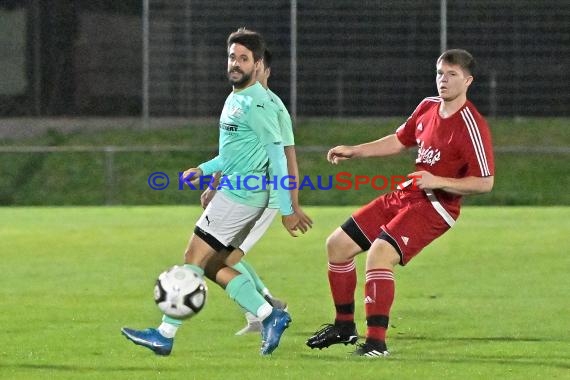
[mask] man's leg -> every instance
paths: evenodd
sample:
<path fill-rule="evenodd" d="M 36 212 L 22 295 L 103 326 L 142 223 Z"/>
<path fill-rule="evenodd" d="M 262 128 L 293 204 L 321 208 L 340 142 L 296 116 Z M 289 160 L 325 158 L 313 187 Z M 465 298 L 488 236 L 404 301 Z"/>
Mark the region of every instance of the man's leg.
<path fill-rule="evenodd" d="M 271 354 L 277 347 L 282 334 L 291 321 L 289 314 L 282 310 L 274 309 L 256 290 L 254 285 L 247 276 L 225 265 L 225 256 L 218 253 L 224 251 L 229 246 L 236 242 L 241 243 L 260 214 L 264 210 L 236 203 L 219 193 L 210 203 L 196 224 L 196 228 L 185 253 L 185 267 L 207 277 L 225 289 L 226 293 L 241 306 L 262 320 L 262 345 L 260 351 L 262 355 Z M 135 343 L 147 347 L 160 355 L 168 355 L 172 347 L 172 338 L 168 338 L 161 334 L 158 329 L 150 329 L 139 331 L 123 328 L 122 333 Z M 160 328 L 165 334 L 173 336 L 182 322 L 171 318 L 164 318 Z M 167 348 L 162 350 L 155 349 L 157 344 L 163 346 L 161 339 L 169 339 Z M 226 210 L 233 210 L 229 214 Z"/>
<path fill-rule="evenodd" d="M 328 271 L 329 284 L 336 312 L 334 324 L 327 324 L 321 329 L 317 331 L 308 339 L 306 343 L 309 347 L 322 349 L 334 344 L 355 344 L 358 338 L 354 321 L 354 295 L 356 287 L 356 270 L 354 258 L 358 253 L 362 252 L 362 248 L 341 228 L 337 228 L 327 239 Z"/>
<path fill-rule="evenodd" d="M 134 343 L 148 348 L 158 355 L 166 356 L 170 354 L 173 346 L 175 334 L 184 321 L 164 315 L 163 315 L 161 324 L 156 328 L 150 328 L 143 330 L 137 330 L 125 327 L 121 329 L 122 334 Z M 215 253 L 214 249 L 196 235 L 192 235 L 185 252 L 185 263 L 184 268 L 194 272 L 203 278 L 204 270 L 200 265 L 207 260 L 207 258 Z"/>
<path fill-rule="evenodd" d="M 255 223 L 241 244 L 231 252 L 226 260 L 226 264 L 244 274 L 248 275 L 255 285 L 257 290 L 267 301 L 272 306 L 278 309 L 287 310 L 287 303 L 274 297 L 251 265 L 244 260 L 245 254 L 251 250 L 255 244 L 259 241 L 270 226 L 278 212 L 277 209 L 266 208 L 260 217 Z M 247 324 L 244 328 L 235 333 L 238 335 L 242 335 L 249 332 L 260 332 L 262 327 L 261 320 L 254 315 L 246 311 L 245 316 Z"/>
<path fill-rule="evenodd" d="M 386 343 L 386 332 L 388 328 L 390 310 L 394 299 L 395 289 L 394 272 L 395 266 L 400 262 L 400 257 L 394 247 L 386 240 L 380 238 L 375 240 L 367 254 L 366 269 L 365 296 L 365 308 L 367 325 L 366 340 L 364 344 L 360 345 L 354 353 L 355 355 L 371 357 L 378 357 L 388 355 Z M 381 234 L 381 237 L 390 238 L 385 234 Z"/>
<path fill-rule="evenodd" d="M 395 293 L 394 268 L 399 264 L 405 265 L 425 247 L 451 228 L 446 222 L 435 210 L 429 202 L 419 201 L 412 201 L 411 203 L 395 204 L 389 209 L 395 211 L 395 215 L 391 215 L 390 221 L 385 224 L 368 251 L 366 264 L 365 303 L 367 325 L 366 342 L 357 349 L 354 354 L 369 357 L 380 357 L 388 355 L 386 344 L 386 335 L 389 324 L 389 316 Z"/>
<path fill-rule="evenodd" d="M 255 285 L 257 290 L 272 307 L 287 311 L 287 303 L 274 297 L 267 288 L 251 265 L 243 260 L 232 266 L 232 267 L 240 272 L 249 276 L 251 280 Z M 262 324 L 260 319 L 248 311 L 245 311 L 246 326 L 235 333 L 235 335 L 243 335 L 247 333 L 255 333 L 260 332 L 262 328 Z"/>
<path fill-rule="evenodd" d="M 249 273 L 255 284 L 256 288 L 272 305 L 279 308 L 284 309 L 286 305 L 280 308 L 281 304 L 276 305 L 272 301 L 273 296 L 271 294 L 268 288 L 261 279 L 252 266 L 243 259 L 246 255 L 261 238 L 269 228 L 278 212 L 277 209 L 266 208 L 263 212 L 260 217 L 255 223 L 244 240 L 234 252 L 233 251 L 228 260 L 230 262 L 229 266 L 233 266 L 242 273 Z"/>
<path fill-rule="evenodd" d="M 277 348 L 281 336 L 291 321 L 289 314 L 285 311 L 274 308 L 257 292 L 253 283 L 249 279 L 248 275 L 240 273 L 226 264 L 226 258 L 215 254 L 208 262 L 205 267 L 206 276 L 213 280 L 225 289 L 227 294 L 243 308 L 254 315 L 262 321 L 262 338 L 261 355 L 271 354 Z M 231 247 L 239 247 L 249 235 L 261 217 L 267 213 L 267 209 L 262 209 L 245 205 L 237 204 L 221 193 L 216 195 L 204 213 L 205 216 L 198 221 L 197 225 L 214 236 L 223 237 L 224 249 Z M 231 209 L 232 213 L 223 212 L 216 214 L 217 209 L 227 210 Z M 215 210 L 210 209 L 217 206 Z"/>

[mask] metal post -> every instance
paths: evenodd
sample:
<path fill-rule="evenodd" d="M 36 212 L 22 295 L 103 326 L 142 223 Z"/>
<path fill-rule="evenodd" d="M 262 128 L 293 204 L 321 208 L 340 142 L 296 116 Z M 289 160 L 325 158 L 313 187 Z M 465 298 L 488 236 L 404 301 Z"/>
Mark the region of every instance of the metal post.
<path fill-rule="evenodd" d="M 33 60 L 33 76 L 34 108 L 34 112 L 36 116 L 40 116 L 42 109 L 42 75 L 41 52 L 42 39 L 41 22 L 41 5 L 40 0 L 36 0 L 33 4 L 33 25 L 34 31 Z"/>
<path fill-rule="evenodd" d="M 297 0 L 291 0 L 290 19 L 291 17 L 290 30 L 290 45 L 291 56 L 290 71 L 290 105 L 289 109 L 293 122 L 295 122 L 297 118 Z"/>
<path fill-rule="evenodd" d="M 447 0 L 441 0 L 440 5 L 440 51 L 443 52 L 448 49 L 447 48 Z"/>
<path fill-rule="evenodd" d="M 115 194 L 115 190 L 114 165 L 114 156 L 115 150 L 113 146 L 105 146 L 104 150 L 105 158 L 105 205 L 111 205 L 116 203 Z"/>
<path fill-rule="evenodd" d="M 492 69 L 490 73 L 489 90 L 489 116 L 493 118 L 497 116 L 497 71 L 493 69 Z"/>
<path fill-rule="evenodd" d="M 148 129 L 149 125 L 149 0 L 143 0 L 142 23 L 142 125 L 143 129 Z"/>
<path fill-rule="evenodd" d="M 343 117 L 344 115 L 344 73 L 343 69 L 338 69 L 337 73 L 336 90 L 337 94 L 336 99 L 337 117 Z"/>

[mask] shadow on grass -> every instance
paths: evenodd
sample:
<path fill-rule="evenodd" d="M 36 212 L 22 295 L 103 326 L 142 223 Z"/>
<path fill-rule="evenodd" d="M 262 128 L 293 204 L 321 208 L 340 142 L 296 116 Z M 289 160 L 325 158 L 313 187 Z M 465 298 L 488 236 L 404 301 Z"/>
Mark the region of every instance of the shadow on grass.
<path fill-rule="evenodd" d="M 4 368 L 9 367 L 21 369 L 51 370 L 60 371 L 67 371 L 74 372 L 78 371 L 82 372 L 97 371 L 95 372 L 104 371 L 120 372 L 143 371 L 155 372 L 158 370 L 155 368 L 148 368 L 137 366 L 126 366 L 122 367 L 116 366 L 112 367 L 96 366 L 69 365 L 63 364 L 42 364 L 25 363 L 21 364 L 10 364 L 1 366 Z"/>
<path fill-rule="evenodd" d="M 393 336 L 389 336 L 388 339 L 392 339 L 402 341 L 408 340 L 417 341 L 431 341 L 435 342 L 456 341 L 497 342 L 537 342 L 548 343 L 546 342 L 561 343 L 570 342 L 570 338 L 564 338 L 556 339 L 548 337 L 524 337 L 502 336 L 480 337 L 451 337 L 443 336 L 439 337 L 425 336 L 410 336 L 399 333 L 395 333 Z M 290 332 L 285 333 L 290 336 L 291 335 L 307 338 L 314 334 L 314 331 L 298 332 L 300 331 Z M 359 339 L 364 340 L 366 336 L 359 332 Z"/>
<path fill-rule="evenodd" d="M 409 354 L 399 356 L 393 353 L 390 357 L 378 360 L 400 361 L 431 362 L 462 363 L 479 363 L 512 365 L 525 366 L 540 366 L 564 369 L 570 369 L 570 355 L 560 355 L 554 356 L 549 353 L 542 357 L 527 355 L 512 355 L 499 357 L 461 354 L 452 356 L 447 352 L 443 355 L 439 355 L 436 349 L 431 356 L 424 353 L 419 357 L 410 356 Z M 539 337 L 524 337 L 502 336 L 480 337 L 437 337 L 415 336 L 405 336 L 397 335 L 393 341 L 455 342 L 510 343 L 567 343 L 569 339 L 558 339 Z M 338 361 L 338 355 L 333 355 L 327 357 L 326 352 L 331 348 L 320 350 L 313 350 L 309 350 L 318 354 L 308 352 L 300 354 L 302 357 L 334 362 Z M 369 358 L 351 357 L 350 352 L 354 350 L 351 346 L 338 345 L 338 347 L 347 350 L 347 359 L 358 360 L 370 360 Z M 309 332 L 296 332 L 290 335 L 308 337 L 313 333 Z M 365 337 L 359 334 L 360 342 L 364 342 Z M 335 347 L 331 350 L 336 352 Z"/>

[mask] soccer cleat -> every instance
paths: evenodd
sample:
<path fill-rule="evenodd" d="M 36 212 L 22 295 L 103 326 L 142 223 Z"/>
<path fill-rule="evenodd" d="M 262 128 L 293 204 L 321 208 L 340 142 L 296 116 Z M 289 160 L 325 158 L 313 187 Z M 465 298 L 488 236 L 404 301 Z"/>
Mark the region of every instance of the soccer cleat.
<path fill-rule="evenodd" d="M 249 312 L 246 312 L 245 315 L 247 321 L 247 325 L 243 328 L 235 333 L 235 335 L 241 336 L 247 333 L 253 333 L 260 332 L 262 329 L 262 324 L 260 319 L 253 314 Z"/>
<path fill-rule="evenodd" d="M 321 329 L 317 331 L 306 341 L 306 345 L 312 349 L 316 348 L 320 349 L 328 347 L 335 344 L 355 344 L 359 338 L 354 325 L 343 328 L 337 325 L 331 324 L 325 324 Z"/>
<path fill-rule="evenodd" d="M 173 346 L 173 338 L 165 338 L 157 329 L 150 328 L 143 330 L 136 330 L 125 327 L 121 329 L 123 335 L 134 343 L 148 348 L 158 355 L 166 356 L 170 354 Z"/>
<path fill-rule="evenodd" d="M 282 334 L 292 321 L 289 313 L 281 309 L 273 308 L 271 314 L 262 321 L 262 344 L 260 350 L 261 355 L 269 355 L 278 347 Z"/>
<path fill-rule="evenodd" d="M 279 309 L 287 311 L 287 304 L 286 302 L 273 297 L 269 295 L 265 295 L 264 297 L 267 302 L 273 307 Z"/>
<path fill-rule="evenodd" d="M 361 356 L 371 358 L 384 357 L 389 356 L 389 352 L 384 341 L 380 341 L 377 343 L 373 343 L 367 342 L 363 344 L 359 344 L 356 349 L 352 354 L 356 356 Z"/>

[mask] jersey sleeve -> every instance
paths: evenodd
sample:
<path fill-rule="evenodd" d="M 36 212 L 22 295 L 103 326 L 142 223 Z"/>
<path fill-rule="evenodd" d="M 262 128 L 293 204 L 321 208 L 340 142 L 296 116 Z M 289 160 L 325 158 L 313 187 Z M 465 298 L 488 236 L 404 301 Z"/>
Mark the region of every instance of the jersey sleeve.
<path fill-rule="evenodd" d="M 273 100 L 279 108 L 278 119 L 279 124 L 281 131 L 283 146 L 293 146 L 295 145 L 292 121 L 291 117 L 285 105 L 281 99 L 274 93 L 269 89 L 268 92 Z"/>
<path fill-rule="evenodd" d="M 223 161 L 220 155 L 217 155 L 217 156 L 210 160 L 199 165 L 198 168 L 202 169 L 203 175 L 209 175 L 214 173 L 215 172 L 222 171 L 223 169 Z"/>
<path fill-rule="evenodd" d="M 275 143 L 270 143 L 265 146 L 269 159 L 269 170 L 271 177 L 281 179 L 288 177 L 287 160 L 281 143 L 273 144 Z M 277 186 L 275 190 L 279 207 L 281 214 L 285 216 L 288 215 L 293 214 L 291 192 L 284 186 Z"/>
<path fill-rule="evenodd" d="M 287 109 L 283 108 L 279 115 L 279 123 L 281 130 L 282 141 L 284 146 L 293 146 L 295 145 L 293 129 L 292 122 L 290 115 Z"/>
<path fill-rule="evenodd" d="M 467 165 L 466 176 L 486 177 L 490 176 L 494 176 L 494 156 L 492 148 L 492 141 L 490 131 L 487 123 L 481 115 L 466 108 L 461 114 L 466 125 L 464 149 L 463 152 Z"/>
<path fill-rule="evenodd" d="M 396 131 L 396 135 L 398 139 L 404 146 L 408 147 L 417 146 L 416 137 L 416 132 L 417 118 L 420 109 L 424 101 L 418 105 L 414 111 L 402 125 L 398 127 Z"/>

